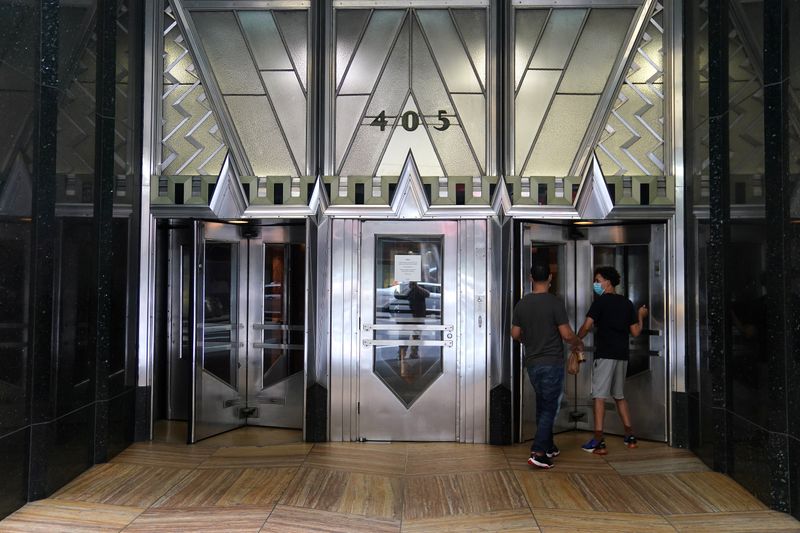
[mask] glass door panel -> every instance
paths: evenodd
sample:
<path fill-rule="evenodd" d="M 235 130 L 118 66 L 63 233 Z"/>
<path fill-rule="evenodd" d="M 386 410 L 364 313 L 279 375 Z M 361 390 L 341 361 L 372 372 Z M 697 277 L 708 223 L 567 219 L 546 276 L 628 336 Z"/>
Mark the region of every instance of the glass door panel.
<path fill-rule="evenodd" d="M 408 409 L 443 372 L 442 352 L 443 336 L 441 307 L 442 289 L 440 274 L 442 270 L 442 237 L 377 237 L 375 247 L 375 308 L 373 372 Z"/>

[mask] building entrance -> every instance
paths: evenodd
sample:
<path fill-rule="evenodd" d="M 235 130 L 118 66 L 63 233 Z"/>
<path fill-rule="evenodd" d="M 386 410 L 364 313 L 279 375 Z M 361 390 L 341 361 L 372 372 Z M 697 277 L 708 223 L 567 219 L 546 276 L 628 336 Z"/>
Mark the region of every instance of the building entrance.
<path fill-rule="evenodd" d="M 665 313 L 666 309 L 666 263 L 665 224 L 647 224 L 618 225 L 530 224 L 522 226 L 522 264 L 520 280 L 523 294 L 531 290 L 528 274 L 533 260 L 545 259 L 550 264 L 553 275 L 551 291 L 563 298 L 573 327 L 577 331 L 583 322 L 592 300 L 593 270 L 599 266 L 611 266 L 621 273 L 621 282 L 616 291 L 631 300 L 636 308 L 646 304 L 650 311 L 643 333 L 638 337 L 630 339 L 630 357 L 625 386 L 625 395 L 631 406 L 633 426 L 637 436 L 658 441 L 667 441 L 667 366 Z M 591 390 L 591 376 L 594 344 L 591 332 L 585 339 L 587 361 L 577 376 L 567 376 L 561 407 L 556 422 L 556 432 L 574 429 L 593 430 L 593 422 Z M 520 372 L 521 440 L 531 440 L 535 433 L 535 394 L 525 372 Z M 605 432 L 622 435 L 623 429 L 612 398 L 606 401 Z"/>
<path fill-rule="evenodd" d="M 167 374 L 167 419 L 188 419 L 188 442 L 193 442 L 246 424 L 302 429 L 305 347 L 306 255 L 304 226 L 266 226 L 212 222 L 195 222 L 190 231 L 174 230 L 171 234 L 169 256 L 169 298 L 167 306 L 169 318 Z"/>

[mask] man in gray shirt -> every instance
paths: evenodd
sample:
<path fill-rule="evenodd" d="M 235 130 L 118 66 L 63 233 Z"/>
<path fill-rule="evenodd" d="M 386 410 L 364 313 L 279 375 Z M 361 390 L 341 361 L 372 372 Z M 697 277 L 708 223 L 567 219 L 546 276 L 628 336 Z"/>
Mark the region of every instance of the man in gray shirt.
<path fill-rule="evenodd" d="M 563 300 L 549 292 L 552 277 L 548 264 L 538 260 L 531 268 L 531 278 L 533 282 L 533 292 L 525 295 L 515 307 L 513 313 L 511 335 L 514 340 L 522 342 L 525 348 L 525 366 L 536 394 L 536 411 L 537 429 L 531 449 L 531 455 L 527 463 L 542 468 L 553 468 L 552 458 L 558 455 L 559 451 L 553 440 L 553 427 L 563 390 L 564 374 L 564 358 L 563 341 L 570 343 L 574 349 L 583 349 L 582 342 L 570 327 Z"/>

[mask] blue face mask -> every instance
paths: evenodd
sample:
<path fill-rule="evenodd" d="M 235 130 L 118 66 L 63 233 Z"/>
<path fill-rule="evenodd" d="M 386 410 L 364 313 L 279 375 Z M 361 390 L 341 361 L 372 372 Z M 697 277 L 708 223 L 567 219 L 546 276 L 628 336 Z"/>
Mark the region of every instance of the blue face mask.
<path fill-rule="evenodd" d="M 602 283 L 596 282 L 593 283 L 593 288 L 594 292 L 598 295 L 602 295 L 604 291 L 601 284 Z"/>

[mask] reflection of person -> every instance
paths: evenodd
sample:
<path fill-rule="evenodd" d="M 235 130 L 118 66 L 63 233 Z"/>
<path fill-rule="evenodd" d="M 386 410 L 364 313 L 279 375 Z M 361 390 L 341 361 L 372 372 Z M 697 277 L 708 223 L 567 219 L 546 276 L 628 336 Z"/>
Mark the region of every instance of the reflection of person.
<path fill-rule="evenodd" d="M 412 317 L 424 319 L 418 321 L 414 319 L 413 323 L 423 323 L 427 313 L 426 299 L 430 296 L 430 292 L 421 286 L 415 281 L 409 281 L 409 290 L 405 294 L 395 293 L 396 298 L 408 300 Z M 410 352 L 410 358 L 419 358 L 419 353 L 418 346 L 412 346 Z M 411 337 L 412 340 L 419 340 L 421 336 L 421 330 L 413 330 Z M 404 358 L 408 346 L 401 346 L 399 352 L 399 358 Z"/>
<path fill-rule="evenodd" d="M 533 282 L 533 292 L 524 296 L 513 310 L 511 335 L 513 339 L 523 343 L 525 347 L 525 366 L 536 393 L 536 411 L 537 429 L 531 449 L 531 454 L 527 464 L 543 468 L 553 468 L 552 458 L 560 453 L 553 440 L 553 427 L 563 392 L 564 370 L 564 352 L 562 340 L 570 343 L 574 348 L 582 349 L 582 343 L 570 327 L 564 303 L 559 297 L 548 292 L 552 277 L 547 262 L 536 262 L 531 269 L 531 275 Z"/>
<path fill-rule="evenodd" d="M 641 306 L 637 313 L 632 302 L 624 296 L 615 293 L 615 288 L 620 282 L 620 274 L 612 267 L 600 267 L 595 270 L 593 289 L 597 296 L 588 310 L 586 318 L 578 333 L 579 338 L 583 338 L 592 328 L 596 326 L 594 360 L 592 376 L 592 396 L 594 403 L 594 437 L 582 446 L 584 451 L 603 455 L 607 453 L 603 432 L 605 408 L 605 399 L 610 396 L 614 398 L 620 418 L 624 427 L 624 442 L 627 447 L 634 448 L 638 445 L 633 432 L 628 404 L 624 396 L 624 387 L 629 356 L 629 334 L 636 337 L 642 332 L 644 319 L 648 313 L 646 306 Z"/>

